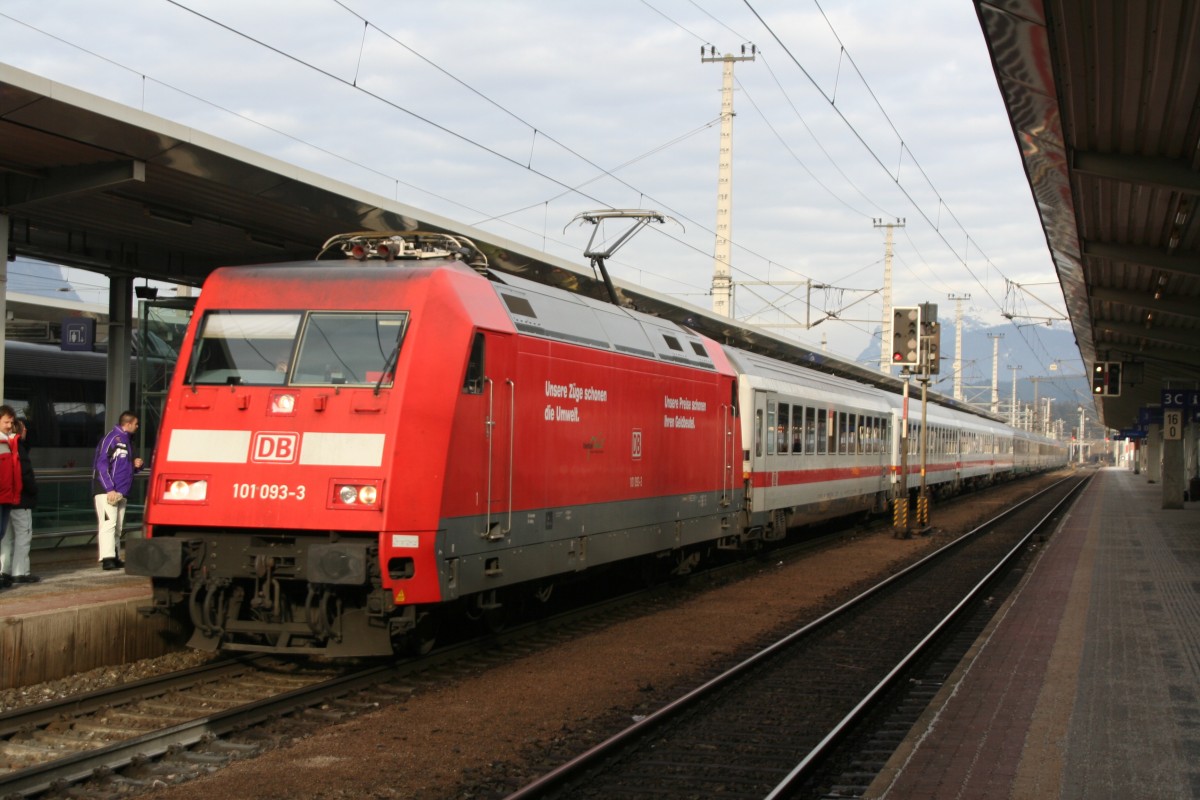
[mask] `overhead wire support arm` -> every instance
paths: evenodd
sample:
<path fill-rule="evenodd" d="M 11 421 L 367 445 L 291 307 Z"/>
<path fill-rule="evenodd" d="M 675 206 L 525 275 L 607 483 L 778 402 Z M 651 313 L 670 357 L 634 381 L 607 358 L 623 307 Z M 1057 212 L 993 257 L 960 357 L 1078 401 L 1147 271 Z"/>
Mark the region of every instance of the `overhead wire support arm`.
<path fill-rule="evenodd" d="M 585 257 L 590 259 L 594 270 L 600 273 L 612 303 L 619 306 L 625 305 L 612 282 L 607 270 L 605 262 L 636 233 L 651 222 L 662 224 L 669 220 L 684 227 L 677 221 L 656 211 L 637 209 L 602 209 L 602 210 L 578 213 L 568 225 L 577 221 L 591 222 L 595 227 L 584 252 Z M 593 247 L 601 222 L 608 219 L 634 219 L 633 225 L 605 249 L 600 250 Z"/>

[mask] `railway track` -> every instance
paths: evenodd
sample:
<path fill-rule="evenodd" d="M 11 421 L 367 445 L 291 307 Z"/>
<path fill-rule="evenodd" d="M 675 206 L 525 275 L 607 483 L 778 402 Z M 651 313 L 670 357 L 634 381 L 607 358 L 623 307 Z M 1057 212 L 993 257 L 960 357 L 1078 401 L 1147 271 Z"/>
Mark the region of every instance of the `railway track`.
<path fill-rule="evenodd" d="M 94 778 L 109 782 L 140 783 L 137 779 L 117 776 L 116 771 L 133 765 L 142 766 L 282 714 L 294 713 L 325 697 L 351 691 L 357 682 L 371 679 L 370 671 L 308 665 L 276 659 L 257 657 L 219 660 L 206 665 L 105 690 L 0 714 L 0 796 L 34 796 L 52 789 L 59 790 Z M 245 749 L 227 748 L 229 758 L 244 753 Z"/>
<path fill-rule="evenodd" d="M 0 797 L 69 793 L 73 797 L 130 796 L 157 786 L 181 782 L 286 743 L 333 722 L 407 698 L 424 687 L 458 680 L 627 618 L 652 613 L 722 583 L 759 570 L 752 559 L 707 572 L 699 580 L 669 584 L 652 591 L 631 592 L 494 635 L 444 648 L 424 659 L 348 666 L 263 656 L 228 659 L 165 676 L 0 714 Z M 801 558 L 810 552 L 834 545 L 841 535 L 853 536 L 862 529 L 853 527 L 836 534 L 818 537 L 772 552 L 772 558 Z"/>
<path fill-rule="evenodd" d="M 493 634 L 449 645 L 421 658 L 363 661 L 351 664 L 260 655 L 220 659 L 201 666 L 36 705 L 0 713 L 0 798 L 27 797 L 68 792 L 74 798 L 128 796 L 162 785 L 182 782 L 304 735 L 308 731 L 405 698 L 425 685 L 453 681 L 624 618 L 649 613 L 679 600 L 678 587 L 667 584 L 654 589 L 625 593 Z"/>
<path fill-rule="evenodd" d="M 986 603 L 999 575 L 1026 551 L 1030 542 L 1076 494 L 1087 478 L 1061 481 L 783 639 L 508 796 L 510 800 L 551 798 L 670 797 L 823 797 L 835 782 L 840 796 L 855 796 L 851 782 L 865 786 L 869 775 L 846 778 L 842 764 L 863 773 L 867 762 L 882 764 L 886 757 L 874 751 L 867 760 L 859 757 L 866 745 L 850 744 L 848 753 L 838 748 L 869 714 L 887 718 L 879 707 L 885 698 L 905 702 L 890 691 L 942 641 L 971 603 Z"/>

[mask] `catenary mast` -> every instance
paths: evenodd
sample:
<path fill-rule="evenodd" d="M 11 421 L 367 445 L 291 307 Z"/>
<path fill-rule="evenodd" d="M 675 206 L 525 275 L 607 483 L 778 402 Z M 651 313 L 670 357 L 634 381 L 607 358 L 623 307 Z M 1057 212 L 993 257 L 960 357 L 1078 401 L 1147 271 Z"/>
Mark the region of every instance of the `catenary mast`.
<path fill-rule="evenodd" d="M 720 136 L 715 247 L 714 252 L 714 273 L 712 283 L 712 309 L 716 315 L 733 318 L 732 281 L 730 265 L 730 249 L 732 218 L 732 141 L 734 70 L 734 61 L 754 61 L 757 48 L 751 44 L 748 54 L 746 45 L 742 45 L 740 57 L 728 53 L 717 57 L 714 45 L 701 46 L 701 63 L 721 62 L 723 66 L 722 99 L 720 122 Z"/>

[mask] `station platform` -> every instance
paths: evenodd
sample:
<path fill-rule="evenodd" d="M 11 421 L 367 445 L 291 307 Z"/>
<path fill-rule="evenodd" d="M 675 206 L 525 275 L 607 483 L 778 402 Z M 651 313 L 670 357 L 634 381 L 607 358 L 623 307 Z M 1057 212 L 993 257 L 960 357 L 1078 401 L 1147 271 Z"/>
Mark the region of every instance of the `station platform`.
<path fill-rule="evenodd" d="M 31 573 L 42 577 L 39 583 L 19 584 L 0 592 L 0 689 L 38 683 L 93 669 L 161 655 L 180 648 L 169 636 L 169 620 L 160 614 L 148 619 L 137 613 L 137 607 L 150 605 L 150 584 L 148 578 L 127 576 L 123 570 L 103 571 L 97 563 L 95 545 L 31 551 Z"/>
<path fill-rule="evenodd" d="M 1162 487 L 1123 469 L 1101 469 L 1069 515 L 1048 540 L 1042 554 L 864 796 L 868 798 L 972 798 L 1200 798 L 1200 502 L 1186 503 L 1183 510 L 1161 510 Z"/>

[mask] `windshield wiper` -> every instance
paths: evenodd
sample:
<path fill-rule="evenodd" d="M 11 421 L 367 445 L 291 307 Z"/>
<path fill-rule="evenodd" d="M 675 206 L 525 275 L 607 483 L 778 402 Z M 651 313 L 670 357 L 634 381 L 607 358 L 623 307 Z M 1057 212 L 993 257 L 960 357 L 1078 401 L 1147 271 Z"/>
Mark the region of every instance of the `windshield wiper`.
<path fill-rule="evenodd" d="M 374 388 L 374 395 L 379 395 L 383 383 L 389 374 L 394 370 L 403 338 L 402 335 L 397 338 L 396 344 L 385 363 L 384 368 Z"/>

